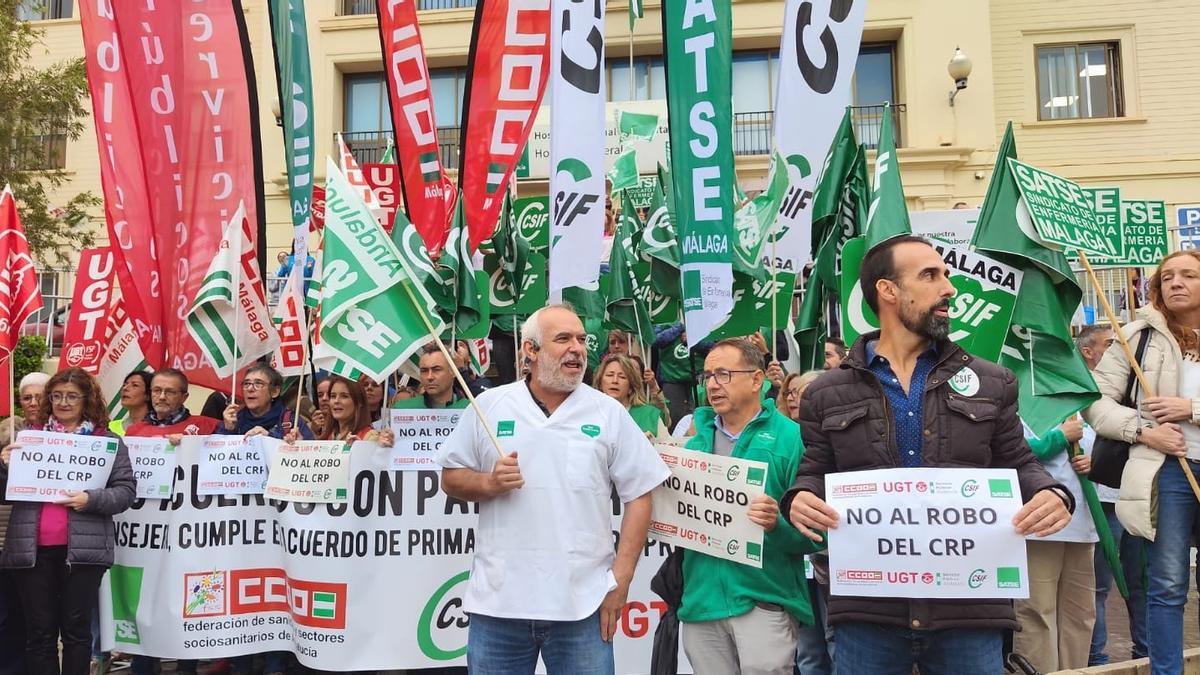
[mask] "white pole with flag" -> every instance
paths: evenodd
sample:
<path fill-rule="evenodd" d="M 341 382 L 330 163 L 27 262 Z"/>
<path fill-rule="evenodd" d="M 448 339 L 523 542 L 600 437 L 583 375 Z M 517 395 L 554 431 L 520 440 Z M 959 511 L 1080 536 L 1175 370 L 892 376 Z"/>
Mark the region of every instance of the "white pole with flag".
<path fill-rule="evenodd" d="M 16 207 L 15 198 L 9 185 L 5 185 L 0 197 L 0 258 L 4 262 L 0 272 L 0 357 L 8 359 L 8 373 L 10 408 L 10 415 L 15 411 L 16 401 L 12 400 L 12 391 L 16 389 L 14 353 L 20 338 L 21 327 L 31 314 L 43 307 L 36 269 L 29 248 L 27 239 Z M 15 429 L 10 425 L 10 441 L 15 437 Z"/>

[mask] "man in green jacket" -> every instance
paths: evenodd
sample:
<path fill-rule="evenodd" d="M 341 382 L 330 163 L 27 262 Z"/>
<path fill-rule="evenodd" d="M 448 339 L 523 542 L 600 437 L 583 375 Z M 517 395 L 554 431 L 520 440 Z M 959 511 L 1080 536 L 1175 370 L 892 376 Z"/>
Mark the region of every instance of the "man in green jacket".
<path fill-rule="evenodd" d="M 445 355 L 436 343 L 431 343 L 423 346 L 419 360 L 419 370 L 424 392 L 422 396 L 397 401 L 391 406 L 395 409 L 429 409 L 440 408 L 463 409 L 469 405 L 468 399 L 462 396 L 455 380 L 455 366 L 446 359 Z"/>
<path fill-rule="evenodd" d="M 765 530 L 761 569 L 687 550 L 683 564 L 684 591 L 677 615 L 681 622 L 684 649 L 697 675 L 739 673 L 792 674 L 799 623 L 811 624 L 813 619 L 804 576 L 803 555 L 824 548 L 799 533 L 780 513 L 778 502 L 794 479 L 802 453 L 799 426 L 777 411 L 773 402 L 759 397 L 765 376 L 762 353 L 746 339 L 728 339 L 717 343 L 705 358 L 702 384 L 706 385 L 709 404 L 694 411 L 696 434 L 685 447 L 692 450 L 764 462 L 768 465 L 764 495 L 752 500 L 746 517 Z"/>

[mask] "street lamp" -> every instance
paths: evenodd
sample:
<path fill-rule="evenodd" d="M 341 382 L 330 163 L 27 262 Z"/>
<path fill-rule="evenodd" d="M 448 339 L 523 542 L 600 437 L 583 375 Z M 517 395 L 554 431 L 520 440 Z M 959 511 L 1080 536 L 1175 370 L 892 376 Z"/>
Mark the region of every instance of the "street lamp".
<path fill-rule="evenodd" d="M 955 52 L 947 67 L 948 73 L 955 83 L 955 89 L 949 92 L 949 105 L 953 107 L 955 98 L 958 92 L 968 87 L 968 78 L 972 71 L 972 63 L 969 57 L 957 46 Z"/>

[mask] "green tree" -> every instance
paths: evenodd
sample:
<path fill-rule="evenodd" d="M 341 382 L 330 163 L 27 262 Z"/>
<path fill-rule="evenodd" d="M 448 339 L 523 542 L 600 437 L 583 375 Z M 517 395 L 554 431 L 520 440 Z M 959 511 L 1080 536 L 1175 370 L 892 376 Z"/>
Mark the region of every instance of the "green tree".
<path fill-rule="evenodd" d="M 61 61 L 42 68 L 30 67 L 31 55 L 42 46 L 43 31 L 37 24 L 16 19 L 20 0 L 0 0 L 0 100 L 5 101 L 4 112 L 0 117 L 0 185 L 11 184 L 32 253 L 40 261 L 66 264 L 78 250 L 95 245 L 95 236 L 88 224 L 89 210 L 101 205 L 100 199 L 89 192 L 69 196 L 69 176 L 62 166 L 67 142 L 78 139 L 86 128 L 88 92 L 85 65 L 83 58 Z"/>
<path fill-rule="evenodd" d="M 45 337 L 38 335 L 20 337 L 14 352 L 13 363 L 14 376 L 12 400 L 15 404 L 19 398 L 17 386 L 23 377 L 30 373 L 44 370 L 47 353 L 47 343 Z M 4 371 L 3 377 L 6 381 L 9 375 Z"/>

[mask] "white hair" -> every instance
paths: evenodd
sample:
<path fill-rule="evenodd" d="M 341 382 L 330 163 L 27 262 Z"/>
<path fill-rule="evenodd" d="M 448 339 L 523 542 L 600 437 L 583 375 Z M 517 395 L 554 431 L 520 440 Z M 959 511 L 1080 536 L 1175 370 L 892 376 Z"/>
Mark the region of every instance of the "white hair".
<path fill-rule="evenodd" d="M 18 389 L 18 393 L 23 392 L 28 386 L 39 386 L 44 387 L 50 378 L 49 374 L 38 371 L 26 374 L 20 381 Z"/>
<path fill-rule="evenodd" d="M 519 351 L 525 342 L 530 342 L 536 347 L 540 347 L 543 335 L 540 323 L 541 316 L 546 310 L 563 309 L 575 313 L 574 307 L 567 303 L 557 303 L 540 308 L 531 314 L 522 325 L 520 332 L 521 344 L 516 346 Z"/>

